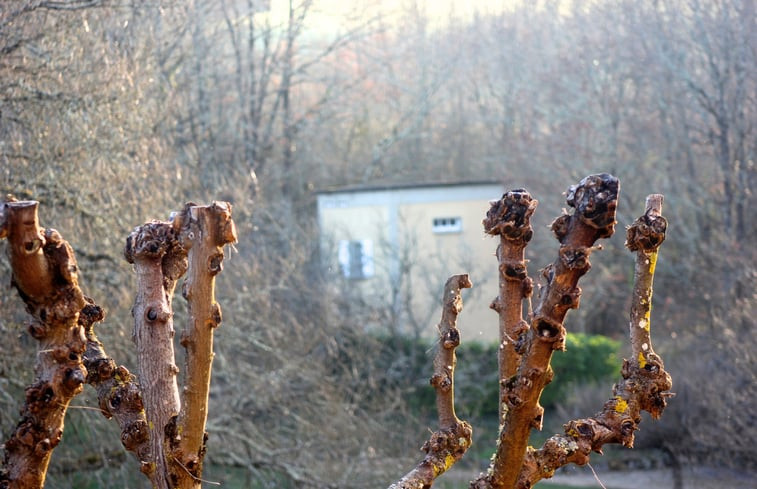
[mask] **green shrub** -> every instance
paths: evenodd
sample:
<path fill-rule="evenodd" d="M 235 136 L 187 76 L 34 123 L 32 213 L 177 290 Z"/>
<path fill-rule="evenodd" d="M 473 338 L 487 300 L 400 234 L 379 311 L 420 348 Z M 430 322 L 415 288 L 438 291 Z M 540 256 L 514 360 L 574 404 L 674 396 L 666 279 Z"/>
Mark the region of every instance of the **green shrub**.
<path fill-rule="evenodd" d="M 620 342 L 602 335 L 592 335 L 580 333 L 568 333 L 566 340 L 566 352 L 555 352 L 552 361 L 552 367 L 554 371 L 554 381 L 546 387 L 541 398 L 541 403 L 545 408 L 552 407 L 566 398 L 570 391 L 579 385 L 594 384 L 609 381 L 619 375 L 621 363 L 619 357 Z"/>
<path fill-rule="evenodd" d="M 618 353 L 620 342 L 601 335 L 591 335 L 579 333 L 569 333 L 566 340 L 566 352 L 556 352 L 551 363 L 555 373 L 553 382 L 545 389 L 540 402 L 546 408 L 550 408 L 562 400 L 578 385 L 606 382 L 619 374 L 620 364 Z M 387 378 L 394 387 L 399 387 L 411 412 L 423 418 L 435 415 L 435 393 L 429 382 L 433 367 L 434 343 L 428 339 L 415 339 L 407 337 L 384 338 L 382 356 L 387 366 Z M 457 350 L 458 359 L 455 375 L 455 392 L 456 410 L 462 418 L 480 418 L 496 417 L 499 395 L 497 357 L 497 343 L 465 342 Z"/>

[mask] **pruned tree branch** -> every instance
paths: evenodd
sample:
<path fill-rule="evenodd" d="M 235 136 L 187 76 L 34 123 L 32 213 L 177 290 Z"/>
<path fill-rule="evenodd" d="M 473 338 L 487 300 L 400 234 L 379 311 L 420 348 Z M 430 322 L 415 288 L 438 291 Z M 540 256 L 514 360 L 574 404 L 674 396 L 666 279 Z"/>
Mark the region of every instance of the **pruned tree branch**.
<path fill-rule="evenodd" d="M 181 337 L 181 344 L 186 350 L 186 384 L 182 392 L 182 410 L 172 427 L 173 435 L 170 439 L 171 455 L 178 463 L 171 466 L 174 487 L 184 488 L 191 487 L 199 489 L 202 475 L 202 463 L 206 449 L 205 442 L 208 436 L 205 431 L 213 356 L 213 333 L 222 320 L 221 309 L 214 296 L 215 276 L 222 270 L 224 255 L 223 246 L 237 242 L 236 230 L 231 217 L 231 205 L 225 202 L 215 202 L 209 206 L 199 206 L 187 205 L 182 213 L 174 219 L 174 226 L 184 249 L 188 250 L 189 262 L 189 273 L 182 289 L 182 294 L 189 304 L 189 318 Z"/>
<path fill-rule="evenodd" d="M 104 319 L 105 312 L 78 289 L 78 270 L 72 249 L 56 231 L 39 227 L 36 201 L 8 202 L 0 210 L 0 238 L 8 238 L 12 280 L 33 319 L 28 332 L 40 342 L 35 383 L 26 389 L 26 400 L 18 427 L 6 444 L 0 488 L 35 489 L 43 487 L 51 453 L 61 439 L 66 408 L 86 380 L 96 389 L 102 413 L 119 421 L 124 446 L 135 454 L 154 488 L 200 489 L 207 435 L 205 431 L 213 350 L 213 333 L 221 321 L 221 310 L 214 297 L 215 276 L 223 269 L 224 246 L 237 241 L 229 203 L 215 202 L 209 206 L 188 205 L 170 222 L 152 221 L 132 231 L 123 254 L 136 269 L 138 293 L 132 312 L 135 319 L 134 338 L 138 349 L 140 383 L 124 366 L 116 366 L 94 333 L 94 325 Z M 562 323 L 569 309 L 578 307 L 581 291 L 576 282 L 591 268 L 588 259 L 598 239 L 613 235 L 619 183 L 611 174 L 590 175 L 569 190 L 567 202 L 576 212 L 557 219 L 551 226 L 561 244 L 558 258 L 542 272 L 547 283 L 541 288 L 537 307 L 523 320 L 523 301 L 530 298 L 533 286 L 526 273 L 525 248 L 533 233 L 529 222 L 537 203 L 524 189 L 513 190 L 493 204 L 484 221 L 486 233 L 501 236 L 498 251 L 500 291 L 492 306 L 499 314 L 501 338 L 500 358 L 501 408 L 498 446 L 489 471 L 470 484 L 472 488 L 529 488 L 567 463 L 586 464 L 592 451 L 600 452 L 606 442 L 632 446 L 642 410 L 658 418 L 665 409 L 672 381 L 651 344 L 650 323 L 653 278 L 659 245 L 664 241 L 667 222 L 661 214 L 662 195 L 649 195 L 645 213 L 628 228 L 626 246 L 637 255 L 630 321 L 631 358 L 622 367 L 623 380 L 613 388 L 613 395 L 594 417 L 569 421 L 563 434 L 551 436 L 539 450 L 526 446 L 531 428 L 541 428 L 543 410 L 539 405 L 540 394 L 551 378 L 551 352 L 563 348 L 566 333 Z M 391 489 L 427 488 L 466 453 L 472 442 L 471 426 L 457 417 L 454 406 L 455 351 L 461 340 L 456 321 L 462 308 L 461 289 L 471 287 L 468 275 L 455 275 L 445 285 L 438 343 L 431 383 L 436 391 L 439 428 L 423 446 L 426 457 Z M 180 342 L 187 351 L 187 381 L 180 398 L 173 346 L 172 299 L 177 280 L 189 269 L 182 293 L 189 304 L 189 318 Z"/>
<path fill-rule="evenodd" d="M 553 373 L 550 364 L 553 351 L 564 348 L 565 330 L 562 323 L 569 309 L 578 307 L 581 291 L 576 282 L 590 269 L 589 258 L 596 240 L 613 235 L 619 184 L 618 179 L 609 174 L 589 175 L 568 191 L 567 204 L 575 209 L 574 214 L 561 216 L 553 222 L 552 229 L 561 244 L 558 258 L 542 272 L 547 282 L 540 292 L 538 304 L 530 318 L 530 327 L 527 331 L 522 354 L 516 375 L 499 379 L 503 386 L 500 404 L 504 412 L 496 453 L 489 472 L 472 483 L 471 487 L 514 488 L 525 453 L 531 428 L 541 429 L 543 409 L 538 402 L 544 387 L 551 381 Z"/>
<path fill-rule="evenodd" d="M 647 197 L 645 214 L 637 219 L 627 231 L 626 247 L 631 251 L 636 253 L 634 276 L 635 277 L 630 322 L 630 335 L 633 357 L 631 361 L 643 369 L 659 361 L 652 348 L 650 332 L 651 328 L 650 319 L 653 289 L 653 279 L 656 266 L 659 246 L 664 242 L 667 226 L 667 221 L 661 214 L 663 196 L 659 194 L 653 194 Z"/>
<path fill-rule="evenodd" d="M 652 296 L 652 284 L 658 249 L 665 237 L 666 221 L 661 215 L 662 195 L 656 194 L 648 196 L 646 212 L 628 228 L 626 246 L 636 253 L 633 299 L 631 308 L 630 337 L 632 348 L 632 358 L 624 362 L 622 370 L 623 381 L 614 387 L 613 396 L 605 404 L 601 412 L 591 418 L 574 420 L 564 425 L 565 434 L 551 436 L 539 450 L 528 449 L 516 488 L 530 488 L 541 479 L 552 477 L 556 469 L 569 463 L 581 465 L 588 463 L 591 451 L 600 452 L 605 443 L 619 443 L 628 447 L 633 447 L 634 433 L 641 419 L 641 410 L 649 412 L 655 419 L 659 418 L 666 405 L 672 383 L 670 376 L 664 369 L 662 359 L 653 352 L 650 334 L 650 316 Z"/>
<path fill-rule="evenodd" d="M 589 257 L 597 240 L 613 235 L 619 188 L 619 180 L 610 174 L 589 175 L 568 191 L 567 204 L 575 209 L 575 213 L 562 215 L 553 222 L 552 229 L 561 245 L 557 259 L 543 270 L 544 284 L 539 293 L 538 306 L 523 320 L 523 302 L 531 297 L 533 285 L 527 274 L 524 250 L 533 233 L 529 220 L 538 204 L 525 189 L 509 191 L 498 201 L 492 202 L 483 225 L 488 234 L 501 237 L 497 252 L 499 264 L 499 295 L 490 306 L 499 314 L 500 330 L 499 366 L 500 384 L 500 429 L 497 448 L 488 471 L 470 483 L 471 488 L 529 489 L 541 479 L 552 477 L 556 469 L 569 463 L 587 464 L 591 451 L 600 452 L 604 443 L 620 443 L 631 448 L 642 409 L 658 419 L 665 407 L 672 383 L 659 356 L 653 352 L 650 334 L 652 283 L 658 248 L 664 239 L 667 222 L 661 215 L 662 195 L 654 194 L 647 197 L 646 212 L 628 229 L 626 246 L 637 253 L 630 330 L 633 357 L 622 366 L 623 381 L 614 387 L 613 396 L 595 417 L 570 421 L 565 426 L 565 434 L 551 436 L 539 450 L 527 446 L 531 428 L 541 429 L 543 410 L 539 404 L 541 393 L 552 378 L 551 358 L 553 350 L 564 349 L 566 332 L 563 323 L 568 310 L 578 307 L 581 291 L 577 282 L 590 268 Z M 419 465 L 391 488 L 429 488 L 440 474 L 461 457 L 470 443 L 470 427 L 454 415 L 452 380 L 455 365 L 454 348 L 460 343 L 455 321 L 460 310 L 460 287 L 470 287 L 467 275 L 450 277 L 445 289 L 445 303 L 440 330 L 440 347 L 435 358 L 432 384 L 436 389 L 440 428 L 424 446 L 427 455 Z M 461 428 L 466 437 L 453 441 Z"/>
<path fill-rule="evenodd" d="M 455 350 L 460 342 L 460 334 L 456 325 L 458 315 L 462 308 L 461 289 L 473 286 L 467 274 L 451 276 L 444 288 L 442 319 L 438 326 L 439 336 L 437 350 L 434 360 L 434 373 L 430 381 L 436 391 L 436 400 L 439 419 L 439 428 L 421 448 L 427 453 L 424 458 L 415 468 L 396 483 L 390 486 L 390 489 L 419 489 L 431 487 L 435 479 L 447 470 L 463 456 L 472 443 L 472 429 L 468 423 L 457 418 L 454 408 L 454 388 Z"/>
<path fill-rule="evenodd" d="M 140 382 L 149 426 L 151 461 L 143 470 L 157 489 L 168 489 L 174 486 L 167 480 L 169 450 L 165 439 L 166 428 L 179 413 L 180 404 L 177 380 L 178 368 L 175 364 L 173 341 L 174 333 L 171 303 L 176 282 L 186 269 L 186 252 L 178 242 L 173 226 L 167 222 L 153 221 L 136 228 L 128 237 L 124 253 L 128 262 L 133 263 L 137 277 L 137 295 L 132 312 L 135 321 L 134 338 L 137 349 Z"/>
<path fill-rule="evenodd" d="M 8 253 L 12 269 L 12 284 L 16 287 L 33 319 L 28 326 L 30 335 L 39 341 L 39 351 L 36 357 L 36 377 L 34 383 L 26 389 L 26 398 L 17 428 L 5 445 L 5 456 L 0 481 L 0 488 L 43 488 L 47 469 L 53 450 L 61 440 L 66 410 L 71 400 L 82 390 L 87 375 L 82 360 L 85 344 L 83 328 L 78 323 L 79 313 L 86 301 L 78 285 L 78 269 L 72 249 L 54 229 L 42 229 L 38 223 L 38 201 L 5 202 L 0 223 L 0 236 L 9 239 Z"/>
<path fill-rule="evenodd" d="M 490 306 L 499 314 L 499 335 L 500 347 L 498 351 L 499 379 L 507 379 L 516 374 L 524 347 L 525 333 L 528 329 L 528 325 L 523 319 L 523 301 L 527 299 L 530 313 L 530 299 L 533 289 L 533 281 L 527 274 L 525 255 L 525 249 L 533 234 L 530 219 L 538 204 L 524 188 L 506 192 L 500 201 L 493 202 L 483 223 L 486 234 L 500 236 L 500 243 L 496 250 L 499 263 L 499 293 Z M 506 404 L 499 402 L 500 423 L 502 423 L 507 410 Z M 500 383 L 500 398 L 504 398 L 505 383 Z"/>
<path fill-rule="evenodd" d="M 114 417 L 120 426 L 122 444 L 136 455 L 142 470 L 155 488 L 170 489 L 199 488 L 206 436 L 205 429 L 212 355 L 212 332 L 221 321 L 220 308 L 214 298 L 214 279 L 222 269 L 223 247 L 237 240 L 229 203 L 215 202 L 210 206 L 188 205 L 174 222 L 153 221 L 135 229 L 128 238 L 123 254 L 136 270 L 138 293 L 132 312 L 135 320 L 134 339 L 138 349 L 139 379 L 109 357 L 94 331 L 94 325 L 104 319 L 106 313 L 78 288 L 78 270 L 72 249 L 56 231 L 39 228 L 36 201 L 10 201 L 0 208 L 0 238 L 8 238 L 12 280 L 33 319 L 29 327 L 30 334 L 40 342 L 35 383 L 27 389 L 24 409 L 17 430 L 6 443 L 0 487 L 12 489 L 39 489 L 43 487 L 50 456 L 62 436 L 65 411 L 71 399 L 81 391 L 85 380 L 97 390 L 100 410 L 107 418 Z M 187 349 L 187 385 L 180 403 L 173 346 L 172 299 L 177 280 L 188 270 L 187 251 L 191 262 L 189 277 L 182 294 L 190 303 L 190 324 L 181 342 Z"/>

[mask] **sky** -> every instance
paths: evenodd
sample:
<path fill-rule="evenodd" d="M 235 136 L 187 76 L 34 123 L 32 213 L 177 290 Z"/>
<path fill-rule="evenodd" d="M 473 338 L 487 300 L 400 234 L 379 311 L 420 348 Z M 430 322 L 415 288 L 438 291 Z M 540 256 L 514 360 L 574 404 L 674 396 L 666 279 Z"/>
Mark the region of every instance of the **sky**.
<path fill-rule="evenodd" d="M 317 7 L 332 12 L 343 12 L 352 6 L 360 4 L 379 7 L 388 13 L 409 9 L 416 5 L 418 9 L 429 13 L 431 17 L 441 19 L 446 17 L 450 11 L 463 15 L 472 15 L 476 10 L 483 11 L 498 11 L 502 9 L 504 4 L 512 4 L 513 0 L 387 0 L 359 1 L 346 2 L 342 0 L 315 0 Z M 287 0 L 280 2 L 286 4 Z"/>
<path fill-rule="evenodd" d="M 518 3 L 518 0 L 314 0 L 313 7 L 308 17 L 310 28 L 323 32 L 336 32 L 345 27 L 345 17 L 362 15 L 367 17 L 381 13 L 386 20 L 390 22 L 393 17 L 399 18 L 402 12 L 410 11 L 416 4 L 419 11 L 427 13 L 432 29 L 434 24 L 442 25 L 451 13 L 458 17 L 469 18 L 477 12 L 484 13 L 499 12 Z M 275 24 L 286 19 L 289 0 L 270 0 L 270 15 Z M 304 0 L 294 0 L 296 6 Z"/>

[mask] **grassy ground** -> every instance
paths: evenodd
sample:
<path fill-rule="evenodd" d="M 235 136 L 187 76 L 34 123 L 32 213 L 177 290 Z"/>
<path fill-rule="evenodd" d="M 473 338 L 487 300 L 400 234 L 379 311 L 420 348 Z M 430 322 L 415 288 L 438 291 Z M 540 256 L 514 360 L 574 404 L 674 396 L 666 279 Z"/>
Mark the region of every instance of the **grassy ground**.
<path fill-rule="evenodd" d="M 573 486 L 557 484 L 549 483 L 538 483 L 535 487 L 539 489 L 595 489 L 599 486 Z M 607 489 L 613 489 L 608 487 Z"/>
<path fill-rule="evenodd" d="M 440 489 L 459 489 L 468 487 L 468 483 L 471 479 L 471 477 L 462 477 L 458 474 L 450 473 L 440 477 L 434 485 Z M 545 482 L 541 482 L 534 486 L 535 489 L 596 489 L 601 486 L 597 484 L 593 485 L 565 485 L 557 483 Z M 615 489 L 611 486 L 605 486 L 609 489 Z"/>

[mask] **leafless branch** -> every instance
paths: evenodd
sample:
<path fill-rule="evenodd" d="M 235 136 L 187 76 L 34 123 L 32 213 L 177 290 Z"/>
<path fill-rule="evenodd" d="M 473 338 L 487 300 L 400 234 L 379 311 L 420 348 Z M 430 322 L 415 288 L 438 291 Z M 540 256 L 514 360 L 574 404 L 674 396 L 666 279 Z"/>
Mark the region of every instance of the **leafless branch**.
<path fill-rule="evenodd" d="M 0 225 L 0 236 L 8 238 L 8 251 L 12 272 L 12 281 L 33 319 L 29 325 L 29 334 L 39 342 L 39 352 L 36 356 L 35 381 L 26 390 L 26 398 L 16 430 L 5 443 L 4 469 L 0 475 L 0 486 L 12 489 L 29 489 L 42 488 L 52 453 L 62 438 L 66 410 L 71 400 L 82 390 L 87 373 L 81 358 L 85 348 L 83 329 L 78 323 L 79 313 L 86 302 L 78 284 L 78 269 L 72 249 L 56 230 L 40 228 L 38 221 L 38 201 L 4 202 Z"/>
<path fill-rule="evenodd" d="M 472 443 L 472 429 L 468 423 L 457 418 L 454 408 L 454 386 L 455 350 L 460 342 L 460 334 L 456 326 L 457 317 L 462 308 L 461 289 L 473 286 L 467 275 L 454 275 L 448 280 L 444 289 L 442 318 L 438 327 L 439 337 L 436 355 L 434 361 L 434 373 L 430 381 L 436 391 L 436 398 L 439 421 L 439 430 L 433 433 L 422 449 L 427 453 L 424 459 L 410 472 L 389 488 L 392 489 L 407 489 L 431 487 L 435 479 L 447 470 L 463 456 Z"/>
<path fill-rule="evenodd" d="M 623 380 L 613 388 L 613 397 L 606 402 L 601 412 L 590 418 L 573 420 L 565 425 L 565 434 L 551 436 L 539 450 L 529 449 L 524 460 L 516 488 L 530 488 L 541 479 L 552 477 L 556 469 L 569 463 L 584 465 L 588 463 L 591 451 L 600 452 L 604 444 L 616 442 L 632 448 L 642 410 L 649 412 L 655 419 L 659 418 L 664 410 L 672 383 L 670 376 L 664 369 L 662 359 L 653 351 L 650 334 L 650 316 L 652 297 L 652 284 L 658 249 L 665 237 L 666 221 L 661 215 L 662 196 L 658 194 L 648 196 L 646 212 L 628 229 L 626 245 L 630 250 L 636 252 L 633 299 L 630 314 L 630 339 L 632 347 L 632 358 L 624 362 L 622 369 Z"/>

